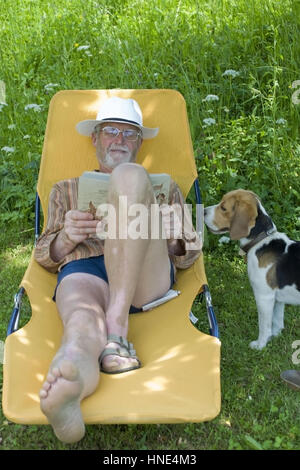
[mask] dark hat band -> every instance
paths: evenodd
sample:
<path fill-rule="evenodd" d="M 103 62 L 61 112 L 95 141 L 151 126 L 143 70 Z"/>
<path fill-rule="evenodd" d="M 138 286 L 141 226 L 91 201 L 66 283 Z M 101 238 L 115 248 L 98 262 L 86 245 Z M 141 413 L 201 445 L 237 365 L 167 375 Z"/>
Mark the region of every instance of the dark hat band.
<path fill-rule="evenodd" d="M 134 121 L 124 119 L 115 117 L 116 118 L 110 117 L 112 118 L 106 118 L 101 120 L 101 121 L 114 122 L 123 122 L 131 124 L 136 126 L 141 127 L 141 125 Z"/>

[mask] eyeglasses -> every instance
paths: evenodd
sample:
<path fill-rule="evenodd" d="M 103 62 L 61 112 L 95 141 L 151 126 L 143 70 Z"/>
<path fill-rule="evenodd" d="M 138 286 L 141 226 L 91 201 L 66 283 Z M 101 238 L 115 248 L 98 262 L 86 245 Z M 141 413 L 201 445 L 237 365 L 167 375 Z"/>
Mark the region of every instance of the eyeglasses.
<path fill-rule="evenodd" d="M 98 132 L 102 132 L 105 137 L 109 138 L 113 138 L 113 139 L 118 137 L 120 133 L 122 133 L 124 138 L 129 141 L 136 141 L 141 134 L 141 132 L 133 129 L 127 129 L 121 130 L 115 127 L 112 127 L 108 126 L 98 130 L 100 131 Z"/>

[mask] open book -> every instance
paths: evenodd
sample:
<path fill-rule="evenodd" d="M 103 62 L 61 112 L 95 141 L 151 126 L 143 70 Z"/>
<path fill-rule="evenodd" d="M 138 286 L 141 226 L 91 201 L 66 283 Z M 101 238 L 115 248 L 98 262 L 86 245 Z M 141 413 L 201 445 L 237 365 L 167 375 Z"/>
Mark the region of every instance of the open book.
<path fill-rule="evenodd" d="M 107 197 L 110 175 L 111 174 L 93 171 L 86 171 L 79 177 L 78 196 L 78 210 L 87 211 L 91 212 L 94 216 L 99 205 L 107 203 Z M 149 175 L 158 204 L 160 205 L 164 203 L 168 204 L 170 184 L 171 179 L 170 175 L 163 173 L 157 174 L 149 174 Z"/>

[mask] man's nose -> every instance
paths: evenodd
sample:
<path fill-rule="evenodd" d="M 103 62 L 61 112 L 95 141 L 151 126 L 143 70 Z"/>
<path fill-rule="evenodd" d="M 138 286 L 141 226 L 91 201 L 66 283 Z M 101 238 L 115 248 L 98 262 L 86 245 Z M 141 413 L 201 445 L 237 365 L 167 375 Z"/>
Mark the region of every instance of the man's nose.
<path fill-rule="evenodd" d="M 120 143 L 124 143 L 125 141 L 125 139 L 122 130 L 121 132 L 120 130 L 118 135 L 114 140 L 114 141 Z"/>

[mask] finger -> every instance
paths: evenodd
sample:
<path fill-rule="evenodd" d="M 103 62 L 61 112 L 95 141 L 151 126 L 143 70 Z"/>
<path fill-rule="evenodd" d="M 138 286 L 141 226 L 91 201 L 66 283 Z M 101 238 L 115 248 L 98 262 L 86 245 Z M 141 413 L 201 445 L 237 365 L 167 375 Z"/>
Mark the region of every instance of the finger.
<path fill-rule="evenodd" d="M 91 227 L 77 228 L 73 227 L 68 230 L 65 230 L 67 234 L 70 238 L 80 236 L 95 234 L 96 232 L 96 227 Z"/>
<path fill-rule="evenodd" d="M 91 213 L 84 211 L 75 210 L 71 210 L 66 213 L 66 219 L 75 220 L 93 220 L 93 216 Z"/>
<path fill-rule="evenodd" d="M 96 220 L 88 220 L 90 221 L 84 220 L 75 220 L 71 219 L 73 220 L 66 220 L 65 223 L 65 227 L 66 231 L 68 231 L 74 229 L 87 229 L 91 231 L 94 230 L 96 230 L 96 228 L 98 221 Z"/>

